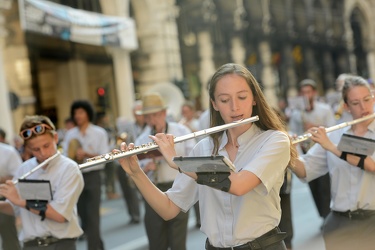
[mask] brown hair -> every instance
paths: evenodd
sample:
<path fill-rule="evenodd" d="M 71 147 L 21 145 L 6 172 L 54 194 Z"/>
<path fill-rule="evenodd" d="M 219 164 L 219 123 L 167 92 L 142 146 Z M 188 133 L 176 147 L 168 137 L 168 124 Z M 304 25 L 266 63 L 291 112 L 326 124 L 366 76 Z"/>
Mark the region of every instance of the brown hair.
<path fill-rule="evenodd" d="M 263 130 L 277 130 L 282 131 L 286 133 L 285 126 L 283 122 L 270 105 L 266 101 L 259 84 L 249 70 L 242 66 L 237 64 L 229 63 L 221 66 L 215 73 L 212 77 L 209 83 L 209 95 L 211 100 L 215 101 L 215 97 L 214 95 L 217 83 L 222 78 L 227 75 L 233 74 L 241 77 L 245 79 L 253 94 L 255 103 L 258 105 L 253 106 L 252 115 L 253 116 L 259 115 L 259 120 L 255 122 L 255 125 Z M 225 123 L 221 116 L 220 113 L 213 108 L 212 102 L 210 102 L 210 115 L 211 127 L 222 125 Z M 213 154 L 217 154 L 219 145 L 219 140 L 224 132 L 223 131 L 209 135 L 212 137 L 214 144 Z M 290 141 L 290 160 L 289 164 L 292 165 L 297 156 L 296 150 Z"/>

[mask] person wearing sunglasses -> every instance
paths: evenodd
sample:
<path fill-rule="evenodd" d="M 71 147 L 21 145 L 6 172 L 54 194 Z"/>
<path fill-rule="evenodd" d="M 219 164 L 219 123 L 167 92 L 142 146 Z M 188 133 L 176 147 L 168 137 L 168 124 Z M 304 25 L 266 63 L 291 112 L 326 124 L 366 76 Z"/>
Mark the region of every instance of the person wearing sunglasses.
<path fill-rule="evenodd" d="M 82 174 L 77 165 L 77 163 L 62 155 L 58 155 L 41 168 L 36 168 L 37 166 L 58 153 L 57 148 L 58 136 L 54 125 L 48 117 L 35 115 L 37 116 L 27 116 L 24 120 L 21 126 L 19 135 L 24 140 L 25 146 L 33 153 L 33 158 L 26 161 L 20 166 L 14 176 L 13 180 L 17 180 L 26 175 L 26 179 L 35 183 L 42 180 L 49 181 L 50 184 L 52 197 L 47 204 L 36 210 L 34 206 L 30 206 L 30 201 L 24 199 L 19 187 L 21 180 L 16 186 L 14 181 L 8 180 L 5 184 L 0 184 L 0 194 L 8 200 L 0 202 L 0 212 L 10 215 L 16 216 L 20 216 L 22 223 L 22 230 L 19 236 L 19 240 L 23 242 L 23 249 L 28 250 L 38 248 L 42 248 L 46 250 L 55 249 L 76 249 L 76 240 L 83 232 L 79 225 L 77 213 L 77 203 L 84 186 Z M 41 193 L 46 190 L 35 190 Z"/>

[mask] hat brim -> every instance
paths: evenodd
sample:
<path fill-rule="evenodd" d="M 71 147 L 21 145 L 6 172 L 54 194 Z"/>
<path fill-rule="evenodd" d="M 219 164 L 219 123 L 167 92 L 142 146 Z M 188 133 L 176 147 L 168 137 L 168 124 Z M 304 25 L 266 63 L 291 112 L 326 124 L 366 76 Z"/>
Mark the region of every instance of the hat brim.
<path fill-rule="evenodd" d="M 136 111 L 135 114 L 138 115 L 145 115 L 158 112 L 164 110 L 168 109 L 167 108 L 167 106 L 163 107 L 151 108 L 148 108 Z"/>

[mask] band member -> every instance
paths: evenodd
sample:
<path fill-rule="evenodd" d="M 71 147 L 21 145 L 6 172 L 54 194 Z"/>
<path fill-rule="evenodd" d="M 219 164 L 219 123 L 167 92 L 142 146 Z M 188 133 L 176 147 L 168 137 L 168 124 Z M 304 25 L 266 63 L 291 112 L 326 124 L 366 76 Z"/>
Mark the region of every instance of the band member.
<path fill-rule="evenodd" d="M 32 207 L 29 200 L 25 200 L 12 181 L 8 180 L 5 184 L 0 184 L 0 194 L 8 199 L 0 202 L 0 212 L 12 215 L 20 215 L 22 223 L 22 230 L 19 237 L 20 241 L 23 241 L 23 249 L 28 250 L 42 248 L 46 250 L 59 249 L 76 249 L 76 240 L 83 232 L 79 225 L 76 204 L 84 185 L 82 175 L 76 163 L 65 156 L 59 155 L 46 165 L 30 174 L 26 179 L 35 180 L 49 180 L 52 193 L 52 199 L 46 205 L 40 206 L 35 203 Z M 55 127 L 48 117 L 42 116 L 27 116 L 22 123 L 20 130 L 20 135 L 25 142 L 25 146 L 29 148 L 34 157 L 28 160 L 21 165 L 13 178 L 17 179 L 31 171 L 44 161 L 57 153 L 57 147 L 58 137 Z"/>
<path fill-rule="evenodd" d="M 149 250 L 181 250 L 186 249 L 186 240 L 187 232 L 188 214 L 183 212 L 176 214 L 175 218 L 165 222 L 164 219 L 156 213 L 148 203 L 145 203 L 145 215 L 144 220 L 149 243 Z M 138 146 L 153 141 L 149 136 L 158 133 L 172 133 L 177 136 L 185 135 L 192 132 L 186 126 L 173 122 L 167 122 L 167 107 L 159 94 L 155 93 L 143 95 L 142 100 L 143 105 L 141 110 L 135 113 L 143 115 L 148 124 L 143 133 L 139 136 L 135 142 Z M 172 185 L 178 171 L 169 167 L 166 159 L 161 156 L 157 156 L 150 159 L 143 159 L 141 162 L 144 171 L 158 188 L 163 191 L 168 190 Z M 176 151 L 181 155 L 188 155 L 195 145 L 194 141 L 187 141 L 180 144 L 176 145 Z"/>
<path fill-rule="evenodd" d="M 68 131 L 65 136 L 63 148 L 65 153 L 73 151 L 74 155 L 68 157 L 74 157 L 79 163 L 89 158 L 108 152 L 108 136 L 106 131 L 102 128 L 93 124 L 95 113 L 91 103 L 85 100 L 77 100 L 71 104 L 71 117 L 74 119 L 76 126 Z M 100 233 L 100 213 L 101 191 L 101 176 L 100 172 L 104 169 L 104 164 L 101 164 L 94 167 L 82 170 L 85 186 L 77 204 L 78 208 L 78 212 L 81 219 L 81 224 L 87 238 L 88 249 L 93 250 L 104 249 L 104 245 Z M 78 145 L 74 150 L 69 149 L 74 141 L 76 141 Z"/>
<path fill-rule="evenodd" d="M 140 223 L 140 207 L 138 195 L 138 191 L 134 184 L 130 179 L 126 173 L 122 169 L 119 163 L 116 160 L 117 168 L 117 175 L 126 205 L 130 218 L 130 224 L 136 224 Z M 118 126 L 118 130 L 119 134 L 125 135 L 125 141 L 128 143 L 135 142 L 137 137 L 142 134 L 146 127 L 146 123 L 142 114 L 135 114 L 142 110 L 142 103 L 139 99 L 134 103 L 132 111 L 135 121 L 133 122 L 126 123 L 122 126 Z"/>
<path fill-rule="evenodd" d="M 4 184 L 7 180 L 11 180 L 18 169 L 22 165 L 22 160 L 18 152 L 14 147 L 1 142 L 0 143 L 0 156 L 1 154 L 0 163 L 0 184 Z M 20 249 L 20 246 L 17 234 L 16 222 L 15 217 L 7 214 L 0 213 L 0 234 L 2 241 L 2 250 L 15 250 Z M 0 201 L 6 200 L 4 197 L 0 197 Z"/>
<path fill-rule="evenodd" d="M 325 220 L 323 231 L 323 235 L 327 250 L 334 249 L 372 249 L 375 243 L 375 198 L 374 194 L 375 186 L 375 169 L 374 160 L 375 154 L 370 156 L 356 155 L 340 151 L 337 147 L 342 135 L 346 134 L 358 136 L 375 140 L 375 122 L 373 118 L 332 132 L 327 136 L 325 127 L 313 127 L 309 131 L 312 135 L 311 139 L 316 143 L 305 155 L 301 155 L 292 169 L 296 175 L 306 181 L 310 181 L 329 172 L 331 179 L 331 211 Z M 358 119 L 373 113 L 374 98 L 365 79 L 357 76 L 347 76 L 342 91 L 345 108 L 352 115 L 353 119 Z"/>
<path fill-rule="evenodd" d="M 259 121 L 231 128 L 224 132 L 214 133 L 198 142 L 190 156 L 199 156 L 222 155 L 228 157 L 236 167 L 235 171 L 226 176 L 213 176 L 209 179 L 205 174 L 181 173 L 176 177 L 172 188 L 163 193 L 153 185 L 141 169 L 135 156 L 119 159 L 123 168 L 132 178 L 142 194 L 153 209 L 165 220 L 171 220 L 182 211 L 186 212 L 199 200 L 202 225 L 201 229 L 207 236 L 206 249 L 286 249 L 283 239 L 286 234 L 280 232 L 277 226 L 280 220 L 281 215 L 279 191 L 283 182 L 284 172 L 288 164 L 293 161 L 296 154 L 288 136 L 280 119 L 267 103 L 258 83 L 252 75 L 245 67 L 235 64 L 225 64 L 218 69 L 211 79 L 209 87 L 211 120 L 211 127 L 233 122 L 259 114 Z M 150 137 L 157 143 L 162 154 L 172 168 L 179 170 L 178 166 L 171 160 L 177 155 L 176 150 L 178 144 L 174 145 L 174 136 L 166 131 Z M 134 148 L 133 144 L 128 145 L 122 144 L 122 150 L 128 150 Z"/>
<path fill-rule="evenodd" d="M 306 79 L 300 82 L 300 93 L 306 100 L 307 104 L 303 110 L 293 110 L 290 118 L 289 127 L 292 132 L 298 135 L 302 134 L 310 128 L 320 126 L 329 127 L 335 125 L 336 123 L 333 112 L 330 106 L 317 100 L 317 87 L 315 81 L 310 79 Z M 320 216 L 323 220 L 330 213 L 330 179 L 328 174 L 327 174 L 309 182 L 309 186 L 316 206 Z M 299 144 L 305 153 L 312 146 L 313 142 L 311 140 L 307 140 Z"/>

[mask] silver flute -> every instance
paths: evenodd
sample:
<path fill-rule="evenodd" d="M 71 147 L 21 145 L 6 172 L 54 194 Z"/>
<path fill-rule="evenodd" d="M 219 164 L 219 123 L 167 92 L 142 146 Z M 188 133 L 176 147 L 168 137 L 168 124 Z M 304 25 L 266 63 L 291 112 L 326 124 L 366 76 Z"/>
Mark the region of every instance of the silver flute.
<path fill-rule="evenodd" d="M 121 151 L 117 153 L 112 152 L 87 159 L 85 163 L 79 164 L 79 168 L 83 169 L 100 164 L 110 162 L 122 158 L 142 153 L 146 153 L 149 151 L 157 149 L 158 145 L 154 142 L 151 142 L 147 144 L 143 144 L 140 146 L 135 146 L 134 149 L 127 151 Z M 248 118 L 222 125 L 217 126 L 210 128 L 198 131 L 185 135 L 174 138 L 174 143 L 179 143 L 190 139 L 219 132 L 227 129 L 236 127 L 245 124 L 260 120 L 258 116 Z"/>
<path fill-rule="evenodd" d="M 337 125 L 326 128 L 325 131 L 328 133 L 333 131 L 336 130 L 362 122 L 370 119 L 375 118 L 375 113 L 372 114 L 361 118 L 360 118 L 350 121 L 341 123 Z M 292 142 L 294 144 L 304 141 L 310 138 L 313 135 L 310 133 L 306 133 L 295 138 Z"/>
<path fill-rule="evenodd" d="M 15 180 L 13 180 L 13 184 L 17 184 L 19 181 L 20 180 L 27 178 L 30 175 L 39 169 L 43 167 L 48 164 L 48 163 L 59 155 L 60 155 L 60 153 L 58 150 L 55 154 L 48 158 L 44 161 L 38 165 L 28 172 L 23 175 L 19 178 Z"/>

